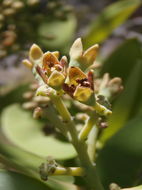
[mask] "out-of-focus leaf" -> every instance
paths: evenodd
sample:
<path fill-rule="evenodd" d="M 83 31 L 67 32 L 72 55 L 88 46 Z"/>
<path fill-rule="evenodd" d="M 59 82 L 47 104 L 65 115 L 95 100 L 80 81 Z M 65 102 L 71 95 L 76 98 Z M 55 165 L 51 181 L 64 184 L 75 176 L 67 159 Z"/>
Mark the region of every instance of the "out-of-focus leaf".
<path fill-rule="evenodd" d="M 2 130 L 5 136 L 14 144 L 18 146 L 24 150 L 28 151 L 38 156 L 43 157 L 52 156 L 56 159 L 66 159 L 74 157 L 76 154 L 75 150 L 71 144 L 70 143 L 62 142 L 58 140 L 51 136 L 45 136 L 42 130 L 43 123 L 33 119 L 30 113 L 27 112 L 21 109 L 21 107 L 17 104 L 16 104 L 7 108 L 3 111 L 1 120 Z"/>
<path fill-rule="evenodd" d="M 120 25 L 139 7 L 141 3 L 141 0 L 124 0 L 122 1 L 121 1 L 114 3 L 111 5 L 105 8 L 103 12 L 93 21 L 87 34 L 84 39 L 85 46 L 88 47 L 94 44 L 95 43 L 99 43 L 105 40 L 112 32 L 112 31 Z"/>
<path fill-rule="evenodd" d="M 0 144 L 0 162 L 1 162 L 8 168 L 13 168 L 17 171 L 26 175 L 26 176 L 30 176 L 35 178 L 38 180 L 40 180 L 39 169 L 39 165 L 40 167 L 41 163 L 45 162 L 45 158 L 42 158 L 37 156 L 33 154 L 23 150 L 16 146 L 8 144 L 7 140 L 5 141 L 1 135 Z M 59 177 L 52 176 L 51 178 L 50 176 L 47 182 L 42 182 L 49 187 L 51 187 L 55 190 L 60 190 L 60 189 L 67 190 L 69 189 L 74 190 L 77 188 L 76 186 L 72 184 L 74 182 L 74 178 L 71 176 L 57 176 Z"/>
<path fill-rule="evenodd" d="M 139 185 L 139 186 L 127 188 L 121 189 L 124 190 L 142 190 L 142 185 Z"/>
<path fill-rule="evenodd" d="M 70 16 L 67 20 L 63 21 L 53 21 L 48 23 L 46 22 L 41 24 L 39 28 L 39 34 L 41 37 L 39 40 L 41 44 L 43 44 L 45 48 L 49 48 L 55 50 L 61 49 L 66 52 L 67 52 L 68 49 L 72 41 L 76 27 L 76 19 L 74 16 Z M 50 38 L 52 39 L 48 39 L 48 37 Z"/>
<path fill-rule="evenodd" d="M 127 40 L 118 47 L 110 56 L 106 59 L 105 60 L 102 67 L 101 74 L 108 72 L 111 76 L 112 77 L 121 77 L 124 84 L 124 82 L 128 77 L 130 73 L 133 69 L 138 61 L 140 60 L 142 56 L 141 49 L 141 44 L 138 40 L 134 38 L 135 39 L 131 39 Z"/>
<path fill-rule="evenodd" d="M 100 175 L 104 184 L 107 190 L 109 184 L 113 182 L 117 183 L 121 188 L 135 186 L 139 184 L 142 184 L 142 174 L 141 176 L 142 170 L 142 117 L 140 116 L 130 121 L 129 121 L 124 128 L 123 128 L 109 140 L 105 146 L 100 153 L 97 162 L 97 168 L 100 173 Z"/>
<path fill-rule="evenodd" d="M 23 92 L 24 93 L 28 86 L 27 84 L 23 84 L 25 85 L 21 85 L 15 88 L 15 87 L 8 92 L 8 93 L 1 95 L 0 96 L 0 112 L 1 112 L 3 108 L 13 103 L 23 102 L 22 101 L 24 100 L 22 96 Z"/>
<path fill-rule="evenodd" d="M 49 187 L 53 188 L 55 190 L 78 190 L 79 188 L 77 186 L 70 183 L 59 180 L 60 179 L 56 180 L 56 179 L 52 177 L 52 180 L 50 177 L 48 183 Z"/>
<path fill-rule="evenodd" d="M 109 126 L 108 128 L 104 130 L 104 132 L 100 138 L 100 140 L 103 144 L 112 136 L 122 128 L 125 124 L 130 116 L 130 115 L 135 108 L 135 103 L 136 105 L 139 89 L 140 87 L 141 89 L 142 77 L 142 63 L 137 63 L 130 76 L 129 77 L 124 90 L 118 99 L 115 103 L 113 110 L 113 113 L 108 122 Z"/>
<path fill-rule="evenodd" d="M 0 190 L 47 190 L 52 189 L 49 188 L 44 184 L 39 181 L 36 180 L 18 173 L 5 171 L 0 171 Z"/>

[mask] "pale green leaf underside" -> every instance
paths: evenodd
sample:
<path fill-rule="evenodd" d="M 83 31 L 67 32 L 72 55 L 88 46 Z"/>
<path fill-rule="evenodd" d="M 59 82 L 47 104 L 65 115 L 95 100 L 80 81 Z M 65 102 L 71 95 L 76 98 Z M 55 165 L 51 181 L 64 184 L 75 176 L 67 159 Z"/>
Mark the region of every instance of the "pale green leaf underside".
<path fill-rule="evenodd" d="M 25 111 L 17 104 L 15 104 L 5 109 L 2 115 L 2 130 L 5 135 L 11 142 L 25 150 L 35 154 L 42 157 L 52 156 L 56 159 L 66 159 L 74 157 L 76 153 L 72 145 L 68 143 L 62 142 L 58 140 L 51 136 L 45 136 L 41 129 L 43 124 L 40 122 L 32 118 L 31 114 L 26 111 Z"/>

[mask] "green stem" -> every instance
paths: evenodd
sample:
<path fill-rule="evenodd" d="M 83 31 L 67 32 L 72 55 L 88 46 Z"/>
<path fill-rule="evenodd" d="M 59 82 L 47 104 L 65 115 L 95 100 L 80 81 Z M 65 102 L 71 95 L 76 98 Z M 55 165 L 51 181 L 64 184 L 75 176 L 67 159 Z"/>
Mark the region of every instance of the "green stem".
<path fill-rule="evenodd" d="M 85 140 L 88 136 L 90 132 L 92 129 L 92 128 L 94 125 L 96 121 L 96 118 L 94 113 L 93 112 L 91 116 L 89 116 L 89 119 L 88 117 L 87 121 L 84 126 L 80 133 L 79 134 L 79 139 L 81 140 Z"/>
<path fill-rule="evenodd" d="M 59 129 L 64 136 L 67 137 L 67 132 L 66 127 L 57 115 L 56 112 L 56 111 L 53 107 L 53 106 L 49 104 L 47 108 L 46 107 L 46 111 L 44 108 L 44 115 L 55 127 Z"/>
<path fill-rule="evenodd" d="M 96 151 L 96 143 L 98 135 L 99 130 L 97 126 L 94 126 L 91 131 L 88 137 L 88 142 L 87 140 L 88 144 L 88 153 L 91 161 L 94 162 L 95 161 Z"/>
<path fill-rule="evenodd" d="M 56 167 L 56 168 L 53 174 L 51 175 L 62 175 L 77 176 L 84 176 L 85 174 L 84 169 L 80 167 L 65 167 L 67 168 L 63 167 Z"/>
<path fill-rule="evenodd" d="M 112 114 L 112 111 L 108 109 L 104 106 L 96 102 L 94 106 L 93 106 L 96 112 L 101 115 L 108 116 Z"/>
<path fill-rule="evenodd" d="M 57 96 L 51 96 L 51 99 L 54 104 L 55 104 L 56 108 L 62 117 L 65 122 L 66 120 L 66 125 L 70 133 L 72 140 L 71 138 L 72 143 L 74 146 L 78 154 L 82 167 L 84 167 L 85 171 L 85 178 L 87 182 L 90 189 L 91 190 L 103 190 L 103 187 L 96 173 L 96 169 L 94 165 L 91 161 L 88 154 L 87 149 L 87 147 L 84 141 L 80 141 L 78 138 L 78 135 L 76 130 L 75 125 L 69 112 L 64 104 L 61 99 L 61 98 L 56 95 Z"/>

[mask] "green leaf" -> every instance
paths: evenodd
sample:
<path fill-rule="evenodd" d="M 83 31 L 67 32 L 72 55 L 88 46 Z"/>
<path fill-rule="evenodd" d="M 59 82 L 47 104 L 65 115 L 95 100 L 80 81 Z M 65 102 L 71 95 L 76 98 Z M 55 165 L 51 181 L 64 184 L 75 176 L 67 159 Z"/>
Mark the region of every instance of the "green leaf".
<path fill-rule="evenodd" d="M 1 121 L 2 131 L 9 141 L 26 151 L 30 152 L 38 156 L 43 157 L 52 156 L 56 159 L 64 159 L 73 158 L 76 154 L 75 150 L 71 144 L 69 143 L 63 142 L 56 139 L 52 136 L 45 136 L 42 130 L 43 123 L 33 119 L 30 113 L 27 112 L 23 110 L 22 109 L 19 104 L 15 104 L 8 107 L 4 110 L 2 114 Z"/>
<path fill-rule="evenodd" d="M 142 55 L 141 50 L 141 44 L 138 40 L 134 38 L 135 39 L 130 39 L 125 41 L 115 50 L 111 54 L 103 63 L 103 65 L 101 70 L 101 74 L 108 72 L 109 73 L 111 77 L 121 77 L 124 84 L 124 82 L 128 77 L 130 73 L 133 69 L 138 61 L 140 60 Z"/>
<path fill-rule="evenodd" d="M 114 107 L 113 108 L 113 113 L 108 122 L 109 126 L 108 128 L 104 130 L 104 132 L 100 138 L 100 140 L 103 144 L 111 137 L 123 127 L 129 118 L 134 109 L 135 110 L 138 92 L 139 92 L 139 88 L 141 88 L 142 76 L 142 65 L 141 63 L 137 63 L 131 74 L 128 79 L 125 87 L 124 90 L 120 96 L 115 103 Z M 139 99 L 141 98 L 140 96 Z"/>
<path fill-rule="evenodd" d="M 25 176 L 30 176 L 35 178 L 38 180 L 40 180 L 39 169 L 39 165 L 44 162 L 45 162 L 45 157 L 44 159 L 37 156 L 28 152 L 24 151 L 18 147 L 17 147 L 13 145 L 9 145 L 6 139 L 6 142 L 4 142 L 3 138 L 1 135 L 0 144 L 0 161 L 8 168 L 13 168 L 20 173 L 27 175 Z M 72 184 L 74 182 L 74 178 L 71 176 L 50 176 L 47 182 L 42 181 L 45 185 L 54 189 L 55 190 L 66 190 L 70 189 L 72 190 L 76 190 L 77 188 L 76 186 Z"/>
<path fill-rule="evenodd" d="M 36 180 L 29 177 L 25 176 L 21 174 L 16 173 L 16 172 L 0 171 L 0 190 L 49 190 L 51 189 L 47 187 L 47 186 L 40 182 Z"/>
<path fill-rule="evenodd" d="M 142 185 L 139 185 L 139 186 L 127 188 L 123 189 L 124 190 L 142 190 Z"/>
<path fill-rule="evenodd" d="M 93 21 L 87 34 L 84 39 L 84 43 L 86 47 L 88 47 L 96 43 L 99 43 L 104 41 L 113 31 L 116 28 L 123 23 L 124 23 L 127 18 L 132 15 L 135 11 L 141 4 L 141 0 L 125 0 L 121 1 L 114 3 L 111 5 L 105 8 L 101 14 Z"/>
<path fill-rule="evenodd" d="M 67 20 L 63 21 L 58 21 L 46 22 L 41 24 L 38 30 L 41 37 L 39 40 L 42 45 L 44 45 L 45 48 L 49 48 L 55 50 L 61 49 L 66 52 L 67 52 L 70 46 L 73 39 L 74 34 L 76 27 L 76 19 L 72 14 Z M 51 40 L 46 37 L 51 36 L 52 39 Z"/>
<path fill-rule="evenodd" d="M 142 184 L 142 178 L 141 174 L 142 170 L 142 161 L 141 163 L 142 157 L 142 117 L 140 116 L 128 122 L 124 128 L 123 128 L 109 140 L 105 146 L 100 153 L 97 162 L 97 168 L 100 175 L 105 186 L 107 188 L 109 184 L 113 182 L 117 183 L 121 187 L 128 187 L 135 186 L 139 184 Z"/>
<path fill-rule="evenodd" d="M 11 88 L 13 89 L 10 89 L 6 94 L 5 92 L 2 96 L 0 93 L 0 112 L 1 112 L 3 108 L 13 103 L 18 102 L 23 102 L 24 100 L 22 96 L 23 93 L 27 90 L 28 86 L 28 84 L 22 84 L 22 85 L 14 87 Z"/>

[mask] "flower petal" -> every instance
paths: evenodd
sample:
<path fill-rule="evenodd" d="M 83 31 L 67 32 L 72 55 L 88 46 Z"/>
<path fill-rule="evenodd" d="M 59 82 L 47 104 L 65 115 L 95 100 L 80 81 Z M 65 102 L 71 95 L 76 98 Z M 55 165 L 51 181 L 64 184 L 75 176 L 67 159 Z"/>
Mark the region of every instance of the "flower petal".
<path fill-rule="evenodd" d="M 58 60 L 60 55 L 59 51 L 55 51 L 51 53 L 57 58 Z"/>
<path fill-rule="evenodd" d="M 68 82 L 67 83 L 71 85 L 74 84 L 75 85 L 79 84 L 77 82 L 77 80 L 81 80 L 87 78 L 87 75 L 86 77 L 85 73 L 82 72 L 81 69 L 80 69 L 77 67 L 70 67 L 68 71 Z"/>
<path fill-rule="evenodd" d="M 70 54 L 69 52 L 71 59 L 72 59 L 76 60 L 82 56 L 83 54 L 83 47 L 82 43 L 81 38 L 77 38 L 79 39 L 76 39 L 72 46 L 70 50 Z"/>
<path fill-rule="evenodd" d="M 86 61 L 87 64 L 92 65 L 96 58 L 98 52 L 99 46 L 100 45 L 96 44 L 86 50 L 83 55 L 84 60 L 85 58 L 84 63 Z"/>
<path fill-rule="evenodd" d="M 46 52 L 45 54 L 44 52 L 43 58 L 42 65 L 43 63 L 43 67 L 46 71 L 47 68 L 47 70 L 54 66 L 55 64 L 59 64 L 59 62 L 57 58 L 54 54 L 50 52 Z"/>
<path fill-rule="evenodd" d="M 52 72 L 48 80 L 48 85 L 54 87 L 62 85 L 64 83 L 65 77 L 62 73 L 55 70 L 55 71 Z"/>
<path fill-rule="evenodd" d="M 77 99 L 79 101 L 84 102 L 88 101 L 88 100 L 92 94 L 94 92 L 90 89 L 92 88 L 85 87 L 78 85 L 73 95 L 75 99 Z"/>

